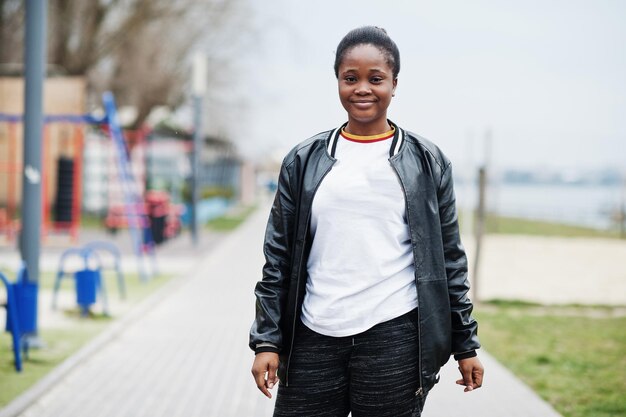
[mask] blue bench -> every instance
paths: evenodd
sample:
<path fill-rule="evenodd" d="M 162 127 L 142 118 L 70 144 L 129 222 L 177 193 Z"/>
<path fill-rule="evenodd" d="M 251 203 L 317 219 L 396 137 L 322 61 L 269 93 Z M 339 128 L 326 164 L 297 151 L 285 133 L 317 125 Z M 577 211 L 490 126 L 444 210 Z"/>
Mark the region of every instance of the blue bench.
<path fill-rule="evenodd" d="M 53 290 L 52 308 L 56 310 L 57 304 L 57 298 L 62 279 L 68 274 L 65 264 L 69 257 L 76 256 L 80 257 L 83 263 L 83 268 L 75 271 L 73 275 L 75 280 L 76 296 L 77 303 L 81 309 L 81 313 L 84 317 L 88 314 L 90 306 L 95 303 L 98 295 L 102 298 L 104 314 L 109 315 L 106 289 L 102 276 L 102 271 L 104 267 L 101 257 L 98 253 L 103 251 L 108 252 L 113 258 L 113 268 L 116 271 L 119 291 L 122 299 L 126 296 L 124 277 L 121 268 L 121 255 L 118 249 L 112 243 L 104 241 L 95 241 L 78 248 L 71 248 L 62 253 L 59 263 L 59 267 L 57 272 Z"/>
<path fill-rule="evenodd" d="M 3 283 L 6 289 L 7 295 L 7 301 L 5 306 L 7 311 L 7 317 L 5 330 L 11 334 L 12 338 L 12 346 L 15 362 L 15 367 L 18 372 L 22 372 L 22 352 L 27 357 L 29 345 L 27 335 L 36 332 L 37 298 L 38 284 L 29 282 L 26 266 L 22 265 L 18 272 L 16 282 L 10 282 L 4 274 L 0 271 L 0 279 Z"/>

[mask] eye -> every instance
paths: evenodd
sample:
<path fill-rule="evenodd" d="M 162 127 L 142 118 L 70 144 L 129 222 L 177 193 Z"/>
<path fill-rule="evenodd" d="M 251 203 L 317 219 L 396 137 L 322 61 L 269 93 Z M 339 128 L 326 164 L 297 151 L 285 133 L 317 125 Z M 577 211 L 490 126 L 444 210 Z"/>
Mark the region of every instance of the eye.
<path fill-rule="evenodd" d="M 377 84 L 381 83 L 383 80 L 383 78 L 379 76 L 375 76 L 370 79 L 370 80 L 372 83 Z"/>
<path fill-rule="evenodd" d="M 357 81 L 356 77 L 351 75 L 349 75 L 344 77 L 344 80 L 349 83 L 352 83 Z"/>

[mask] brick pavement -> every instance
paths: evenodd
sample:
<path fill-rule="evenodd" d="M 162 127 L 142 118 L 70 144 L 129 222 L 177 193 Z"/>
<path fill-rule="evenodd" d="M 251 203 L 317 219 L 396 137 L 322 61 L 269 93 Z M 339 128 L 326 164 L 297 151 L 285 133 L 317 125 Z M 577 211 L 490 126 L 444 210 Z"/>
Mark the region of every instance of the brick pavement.
<path fill-rule="evenodd" d="M 152 300 L 151 308 L 144 308 L 136 318 L 115 331 L 108 331 L 100 338 L 106 342 L 97 344 L 92 355 L 80 361 L 48 390 L 37 398 L 19 415 L 25 417 L 123 416 L 134 417 L 151 416 L 256 417 L 271 416 L 272 403 L 257 391 L 249 371 L 253 357 L 247 346 L 247 335 L 254 311 L 253 287 L 260 274 L 262 262 L 261 240 L 268 210 L 264 209 L 254 214 L 248 222 L 210 251 L 209 255 L 197 257 L 187 276 L 168 286 L 169 294 Z M 457 372 L 452 363 L 442 371 L 442 379 L 427 401 L 424 417 L 559 417 L 556 413 L 531 391 L 484 352 L 482 357 L 487 369 L 485 386 L 481 390 L 465 394 L 453 382 Z M 0 412 L 1 417 L 10 416 L 11 404 Z M 170 262 L 165 257 L 160 263 Z"/>

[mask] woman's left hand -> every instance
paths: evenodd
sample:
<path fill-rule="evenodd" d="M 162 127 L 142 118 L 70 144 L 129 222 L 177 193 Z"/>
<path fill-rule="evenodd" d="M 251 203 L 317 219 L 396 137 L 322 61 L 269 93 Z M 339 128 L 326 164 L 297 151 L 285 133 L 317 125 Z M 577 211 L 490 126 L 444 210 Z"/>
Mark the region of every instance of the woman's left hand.
<path fill-rule="evenodd" d="M 484 368 L 477 356 L 469 358 L 458 360 L 458 368 L 462 375 L 462 379 L 457 380 L 455 384 L 464 385 L 465 387 L 464 392 L 468 392 L 481 387 L 483 382 Z"/>

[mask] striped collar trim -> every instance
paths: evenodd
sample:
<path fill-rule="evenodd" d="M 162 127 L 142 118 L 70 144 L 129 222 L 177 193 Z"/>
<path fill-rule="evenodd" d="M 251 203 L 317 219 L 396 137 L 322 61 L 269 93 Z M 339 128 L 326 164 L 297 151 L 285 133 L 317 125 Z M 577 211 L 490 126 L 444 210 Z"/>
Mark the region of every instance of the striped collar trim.
<path fill-rule="evenodd" d="M 344 127 L 341 130 L 341 136 L 346 139 L 355 142 L 366 143 L 370 143 L 377 142 L 389 139 L 395 135 L 395 128 L 396 127 L 392 126 L 391 130 L 388 131 L 381 134 L 363 136 L 361 135 L 357 135 L 346 132 Z"/>
<path fill-rule="evenodd" d="M 390 158 L 396 155 L 401 150 L 404 140 L 405 132 L 391 121 L 389 122 L 393 129 L 395 129 L 392 141 L 390 146 L 389 155 Z M 333 130 L 330 135 L 328 140 L 327 149 L 329 154 L 333 159 L 335 156 L 338 139 L 341 134 L 343 129 L 347 124 L 347 122 L 341 126 Z"/>

